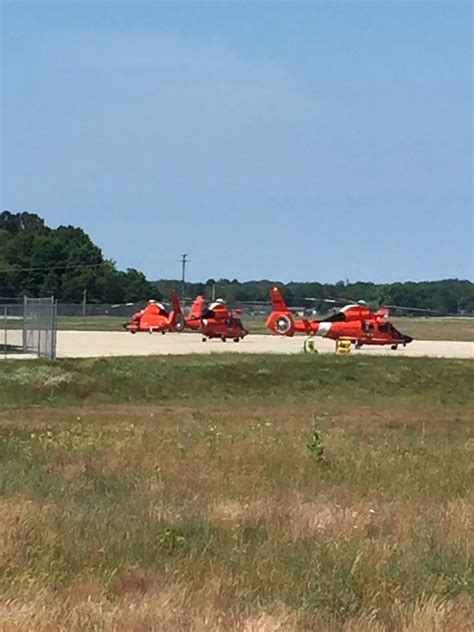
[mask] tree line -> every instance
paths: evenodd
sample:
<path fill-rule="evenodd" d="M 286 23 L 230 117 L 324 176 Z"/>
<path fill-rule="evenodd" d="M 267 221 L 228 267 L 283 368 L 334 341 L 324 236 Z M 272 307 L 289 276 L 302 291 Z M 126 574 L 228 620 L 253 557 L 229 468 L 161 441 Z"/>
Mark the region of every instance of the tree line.
<path fill-rule="evenodd" d="M 137 269 L 118 270 L 114 262 L 104 258 L 102 251 L 81 228 L 70 226 L 48 227 L 40 216 L 27 212 L 15 213 L 6 210 L 0 214 L 0 298 L 21 298 L 24 294 L 32 296 L 55 296 L 59 302 L 80 303 L 86 294 L 87 301 L 94 303 L 117 303 L 145 301 L 149 298 L 166 298 L 172 289 L 181 290 L 181 280 L 150 281 Z M 314 282 L 291 282 L 285 284 L 270 280 L 240 282 L 236 279 L 209 279 L 204 283 L 186 283 L 185 292 L 188 299 L 202 293 L 209 299 L 220 297 L 231 303 L 245 302 L 257 304 L 267 302 L 269 289 L 276 285 L 281 287 L 290 306 L 315 307 L 319 310 L 351 300 L 364 300 L 373 305 L 393 305 L 440 314 L 474 313 L 474 284 L 468 280 L 449 279 L 436 281 L 379 284 L 368 282 L 351 283 L 342 281 L 333 284 Z"/>
<path fill-rule="evenodd" d="M 286 284 L 268 280 L 242 282 L 226 279 L 210 279 L 205 283 L 186 283 L 186 293 L 190 298 L 201 292 L 209 299 L 216 297 L 222 298 L 231 303 L 259 303 L 268 302 L 269 289 L 276 285 L 280 287 L 289 306 L 299 306 L 307 308 L 315 308 L 319 311 L 326 311 L 332 306 L 339 306 L 351 301 L 364 300 L 373 307 L 397 306 L 401 312 L 423 315 L 474 314 L 474 284 L 467 280 L 449 279 L 438 281 L 416 282 L 401 282 L 382 284 L 367 282 L 356 282 L 352 283 L 341 281 L 333 284 L 314 282 L 291 282 Z M 181 283 L 177 280 L 161 280 L 156 283 L 161 295 L 167 295 L 172 288 L 178 288 Z"/>
<path fill-rule="evenodd" d="M 8 211 L 0 213 L 0 296 L 4 298 L 28 296 L 54 296 L 61 302 L 77 303 L 83 301 L 85 291 L 88 302 L 118 303 L 139 301 L 155 292 L 157 287 L 147 279 L 143 273 L 135 269 L 129 269 L 125 272 L 117 270 L 113 261 L 105 259 L 101 250 L 81 228 L 70 226 L 60 226 L 55 229 L 49 228 L 41 217 L 35 214 L 24 212 L 14 214 Z"/>

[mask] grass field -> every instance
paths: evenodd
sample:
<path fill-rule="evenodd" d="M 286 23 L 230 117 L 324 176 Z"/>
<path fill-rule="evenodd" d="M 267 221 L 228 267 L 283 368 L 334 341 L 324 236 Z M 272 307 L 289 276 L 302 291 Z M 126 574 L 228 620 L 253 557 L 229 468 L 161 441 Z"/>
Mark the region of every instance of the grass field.
<path fill-rule="evenodd" d="M 104 331 L 119 331 L 123 330 L 123 323 L 127 322 L 127 317 L 105 316 L 68 317 L 66 316 L 62 316 L 58 318 L 58 328 L 64 330 Z"/>
<path fill-rule="evenodd" d="M 214 631 L 253 632 L 316 630 L 332 632 L 470 630 L 474 611 L 473 465 L 474 461 L 474 365 L 471 361 L 407 358 L 315 356 L 222 356 L 218 358 L 198 356 L 72 360 L 55 363 L 10 361 L 0 364 L 0 630 Z"/>
<path fill-rule="evenodd" d="M 391 319 L 395 326 L 405 333 L 412 336 L 416 339 L 427 340 L 439 340 L 474 341 L 474 318 L 448 317 L 446 318 L 395 318 Z M 59 329 L 72 330 L 122 331 L 122 324 L 128 319 L 119 317 L 105 316 L 91 316 L 87 317 L 59 317 Z M 269 333 L 265 326 L 265 317 L 248 317 L 244 318 L 245 325 L 251 333 Z"/>

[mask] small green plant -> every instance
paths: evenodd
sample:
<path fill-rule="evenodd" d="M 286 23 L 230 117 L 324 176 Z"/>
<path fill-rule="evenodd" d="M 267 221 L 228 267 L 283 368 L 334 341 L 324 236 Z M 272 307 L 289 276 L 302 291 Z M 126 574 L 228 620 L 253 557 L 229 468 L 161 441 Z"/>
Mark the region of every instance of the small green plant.
<path fill-rule="evenodd" d="M 322 461 L 324 457 L 324 448 L 322 439 L 320 433 L 316 427 L 313 427 L 313 430 L 311 434 L 310 441 L 307 446 L 314 458 L 319 461 Z"/>
<path fill-rule="evenodd" d="M 181 547 L 186 543 L 186 539 L 177 529 L 171 528 L 167 528 L 162 531 L 159 535 L 158 540 L 161 547 L 171 553 L 172 552 Z"/>

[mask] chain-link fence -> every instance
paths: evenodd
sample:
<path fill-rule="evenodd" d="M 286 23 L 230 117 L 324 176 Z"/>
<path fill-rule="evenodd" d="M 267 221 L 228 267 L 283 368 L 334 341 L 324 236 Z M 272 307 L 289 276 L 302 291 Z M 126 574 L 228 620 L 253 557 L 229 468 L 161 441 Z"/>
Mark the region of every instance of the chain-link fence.
<path fill-rule="evenodd" d="M 44 298 L 31 298 L 25 296 L 23 306 L 23 351 L 26 353 L 33 353 L 40 357 L 54 360 L 56 356 L 57 318 L 57 306 L 54 297 Z"/>
<path fill-rule="evenodd" d="M 58 303 L 57 308 L 57 315 L 60 317 L 78 317 L 101 316 L 110 316 L 127 317 L 144 306 L 147 301 L 140 301 L 142 302 L 117 304 L 103 303 L 99 304 L 87 303 L 88 304 L 80 303 Z"/>
<path fill-rule="evenodd" d="M 23 305 L 19 304 L 0 304 L 0 352 L 1 356 L 23 353 Z"/>

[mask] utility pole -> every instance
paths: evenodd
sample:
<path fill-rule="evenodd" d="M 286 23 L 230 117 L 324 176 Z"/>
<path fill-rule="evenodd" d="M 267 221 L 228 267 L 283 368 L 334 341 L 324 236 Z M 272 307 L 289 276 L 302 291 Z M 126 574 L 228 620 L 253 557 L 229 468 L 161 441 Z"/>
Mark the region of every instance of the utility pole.
<path fill-rule="evenodd" d="M 187 254 L 183 254 L 181 258 L 182 268 L 182 297 L 183 303 L 184 305 L 185 293 L 185 275 L 187 259 L 188 255 Z"/>
<path fill-rule="evenodd" d="M 86 315 L 87 303 L 87 289 L 84 289 L 83 292 L 83 298 L 82 307 L 83 317 L 87 316 Z"/>

